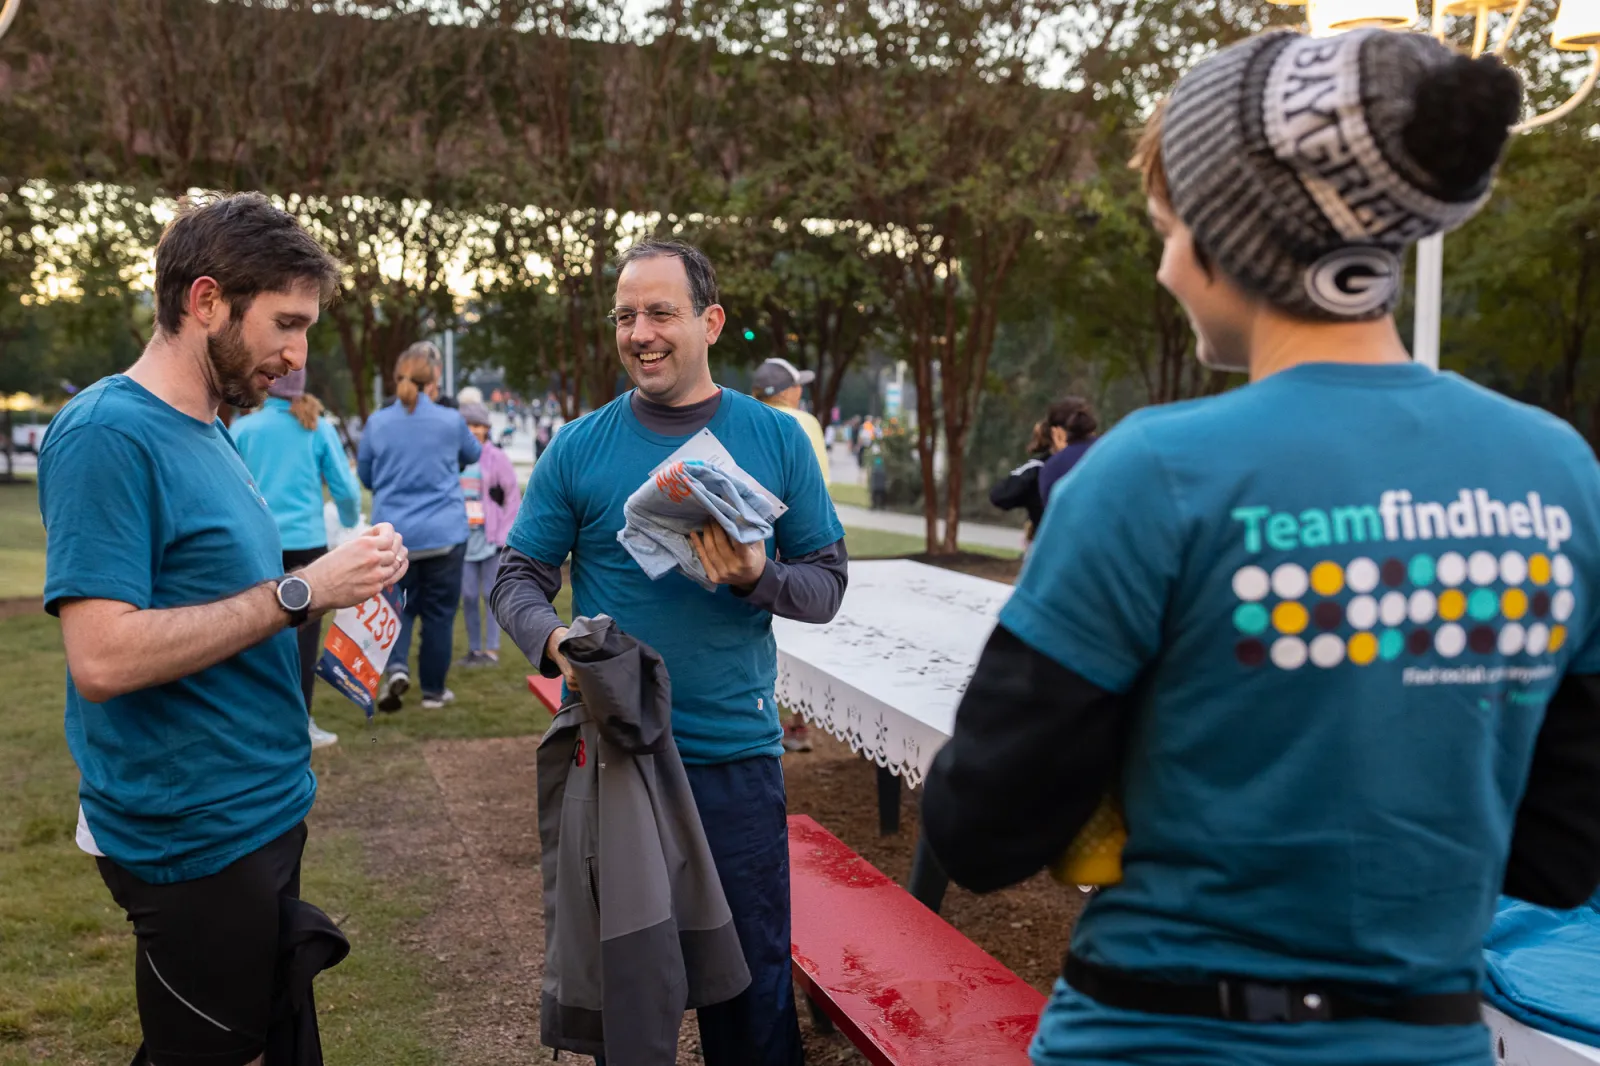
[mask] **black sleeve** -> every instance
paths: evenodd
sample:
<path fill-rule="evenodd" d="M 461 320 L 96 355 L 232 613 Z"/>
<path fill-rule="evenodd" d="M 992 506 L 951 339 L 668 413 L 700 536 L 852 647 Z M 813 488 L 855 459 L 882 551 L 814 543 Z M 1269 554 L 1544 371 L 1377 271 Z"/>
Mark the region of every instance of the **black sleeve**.
<path fill-rule="evenodd" d="M 1528 784 L 1516 818 L 1504 885 L 1505 894 L 1542 906 L 1563 909 L 1577 908 L 1590 898 L 1600 884 L 1600 675 L 1567 675 L 1551 700 L 1537 739 Z"/>
<path fill-rule="evenodd" d="M 498 623 L 532 664 L 536 664 L 545 677 L 558 677 L 560 672 L 544 653 L 551 632 L 564 625 L 551 603 L 562 587 L 561 567 L 533 559 L 510 547 L 502 549 L 496 581 L 491 594 L 491 605 Z"/>
<path fill-rule="evenodd" d="M 1010 510 L 1027 506 L 1038 497 L 1040 471 L 1043 465 L 1039 460 L 1031 460 L 991 487 L 990 500 L 994 506 L 1002 510 Z"/>
<path fill-rule="evenodd" d="M 1116 778 L 1126 738 L 1125 698 L 1098 687 L 1031 648 L 1002 626 L 990 638 L 958 709 L 952 737 L 935 758 L 924 788 L 922 829 L 941 865 L 955 882 L 975 891 L 990 891 L 1018 883 L 1058 859 L 1087 822 Z"/>
<path fill-rule="evenodd" d="M 832 620 L 837 613 L 848 583 L 847 556 L 844 541 L 840 540 L 818 551 L 786 560 L 770 560 L 755 586 L 747 590 L 733 589 L 734 594 L 777 616 L 807 623 L 824 624 Z"/>

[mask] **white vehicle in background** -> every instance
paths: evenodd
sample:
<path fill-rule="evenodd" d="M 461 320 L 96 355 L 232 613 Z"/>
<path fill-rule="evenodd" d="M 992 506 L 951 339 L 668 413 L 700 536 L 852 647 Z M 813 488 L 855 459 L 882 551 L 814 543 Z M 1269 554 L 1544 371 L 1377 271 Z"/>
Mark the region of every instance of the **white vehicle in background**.
<path fill-rule="evenodd" d="M 38 449 L 43 439 L 52 414 L 42 411 L 20 411 L 10 413 L 12 450 L 37 454 Z"/>

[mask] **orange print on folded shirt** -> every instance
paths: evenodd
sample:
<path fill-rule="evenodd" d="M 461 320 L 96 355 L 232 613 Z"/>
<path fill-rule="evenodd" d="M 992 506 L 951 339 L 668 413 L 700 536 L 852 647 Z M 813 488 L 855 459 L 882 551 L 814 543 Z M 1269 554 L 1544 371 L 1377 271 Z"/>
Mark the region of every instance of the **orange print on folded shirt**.
<path fill-rule="evenodd" d="M 656 488 L 672 502 L 679 503 L 691 498 L 692 492 L 683 462 L 679 461 L 655 474 Z"/>

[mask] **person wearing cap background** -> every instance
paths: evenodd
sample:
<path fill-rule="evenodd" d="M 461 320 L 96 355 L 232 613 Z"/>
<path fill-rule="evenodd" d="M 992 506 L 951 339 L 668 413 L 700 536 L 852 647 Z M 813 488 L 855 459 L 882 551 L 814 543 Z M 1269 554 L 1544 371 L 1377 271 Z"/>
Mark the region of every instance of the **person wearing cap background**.
<path fill-rule="evenodd" d="M 360 488 L 334 427 L 322 420 L 323 404 L 305 391 L 306 371 L 303 367 L 274 381 L 261 410 L 238 420 L 232 430 L 237 447 L 276 521 L 283 544 L 283 564 L 286 572 L 297 570 L 328 552 L 323 496 L 324 484 L 337 508 L 341 525 L 349 530 L 359 522 Z M 302 687 L 313 748 L 327 747 L 337 742 L 337 734 L 319 728 L 310 716 L 315 684 L 315 668 L 321 652 L 321 620 L 316 618 L 301 625 L 297 632 Z"/>
<path fill-rule="evenodd" d="M 803 428 L 816 454 L 824 484 L 830 483 L 829 457 L 823 431 L 818 419 L 801 407 L 803 389 L 815 381 L 815 373 L 810 370 L 800 370 L 784 359 L 774 358 L 764 361 L 753 374 L 752 394 L 766 404 L 793 417 Z"/>
<path fill-rule="evenodd" d="M 815 381 L 815 372 L 808 370 L 800 370 L 781 357 L 765 360 L 755 371 L 752 381 L 752 394 L 767 405 L 794 418 L 804 430 L 816 455 L 824 485 L 831 481 L 827 444 L 819 421 L 800 406 L 804 388 Z M 796 713 L 784 727 L 783 748 L 789 752 L 810 752 L 813 748 L 805 721 Z"/>
<path fill-rule="evenodd" d="M 498 569 L 499 555 L 519 508 L 521 499 L 515 467 L 503 451 L 490 440 L 490 413 L 481 401 L 463 400 L 459 409 L 469 429 L 483 447 L 479 459 L 461 471 L 460 482 L 466 503 L 469 531 L 461 583 L 469 650 L 461 665 L 469 667 L 497 663 L 500 632 L 490 601 Z"/>
<path fill-rule="evenodd" d="M 1148 408 L 1123 420 L 1052 494 L 1034 551 L 983 655 L 925 787 L 923 830 L 955 881 L 985 891 L 1026 879 L 1062 854 L 1109 791 L 1127 823 L 1121 879 L 1089 900 L 1031 1050 L 1035 1064 L 1490 1064 L 1492 1048 L 1479 1014 L 1483 938 L 1500 892 L 1559 908 L 1581 905 L 1600 879 L 1600 468 L 1585 441 L 1562 420 L 1410 361 L 1392 319 L 1407 245 L 1466 222 L 1483 204 L 1521 100 L 1516 77 L 1494 59 L 1468 60 L 1423 35 L 1361 30 L 1322 40 L 1277 31 L 1226 49 L 1185 76 L 1152 120 L 1138 156 L 1164 253 L 1158 277 L 1189 313 L 1205 365 L 1248 372 L 1251 384 L 1218 397 Z"/>

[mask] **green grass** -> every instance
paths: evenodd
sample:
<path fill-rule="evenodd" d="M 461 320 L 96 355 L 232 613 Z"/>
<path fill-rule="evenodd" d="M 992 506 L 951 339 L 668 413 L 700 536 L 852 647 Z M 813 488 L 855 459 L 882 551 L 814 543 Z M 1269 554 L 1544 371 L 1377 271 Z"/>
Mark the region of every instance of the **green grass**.
<path fill-rule="evenodd" d="M 0 729 L 0 960 L 0 1066 L 40 1063 L 97 1064 L 127 1061 L 139 1040 L 132 971 L 133 942 L 124 916 L 113 904 L 91 860 L 75 847 L 77 773 L 67 751 L 61 728 L 64 664 L 57 622 L 40 612 L 0 621 L 0 690 L 6 693 Z M 446 1036 L 429 1014 L 435 998 L 427 960 L 404 946 L 407 932 L 445 901 L 438 885 L 422 876 L 402 877 L 375 867 L 365 848 L 369 836 L 353 821 L 381 819 L 397 789 L 432 788 L 420 744 L 431 738 L 519 735 L 542 730 L 549 720 L 526 691 L 527 664 L 509 644 L 500 667 L 452 671 L 450 682 L 459 702 L 444 712 L 421 712 L 413 698 L 405 712 L 366 723 L 361 713 L 327 686 L 318 686 L 316 710 L 319 723 L 340 733 L 342 744 L 313 758 L 322 785 L 305 861 L 303 894 L 341 922 L 355 949 L 347 960 L 317 981 L 322 1037 L 329 1062 L 430 1066 L 443 1061 Z M 464 625 L 457 623 L 457 656 L 465 652 Z"/>
<path fill-rule="evenodd" d="M 32 480 L 24 480 L 16 483 L 0 484 L 0 599 L 35 597 L 42 595 L 43 583 L 45 535 L 38 509 L 36 486 Z"/>
<path fill-rule="evenodd" d="M 859 484 L 839 483 L 830 483 L 829 488 L 830 496 L 836 504 L 869 508 L 871 503 L 869 489 L 865 486 Z"/>

